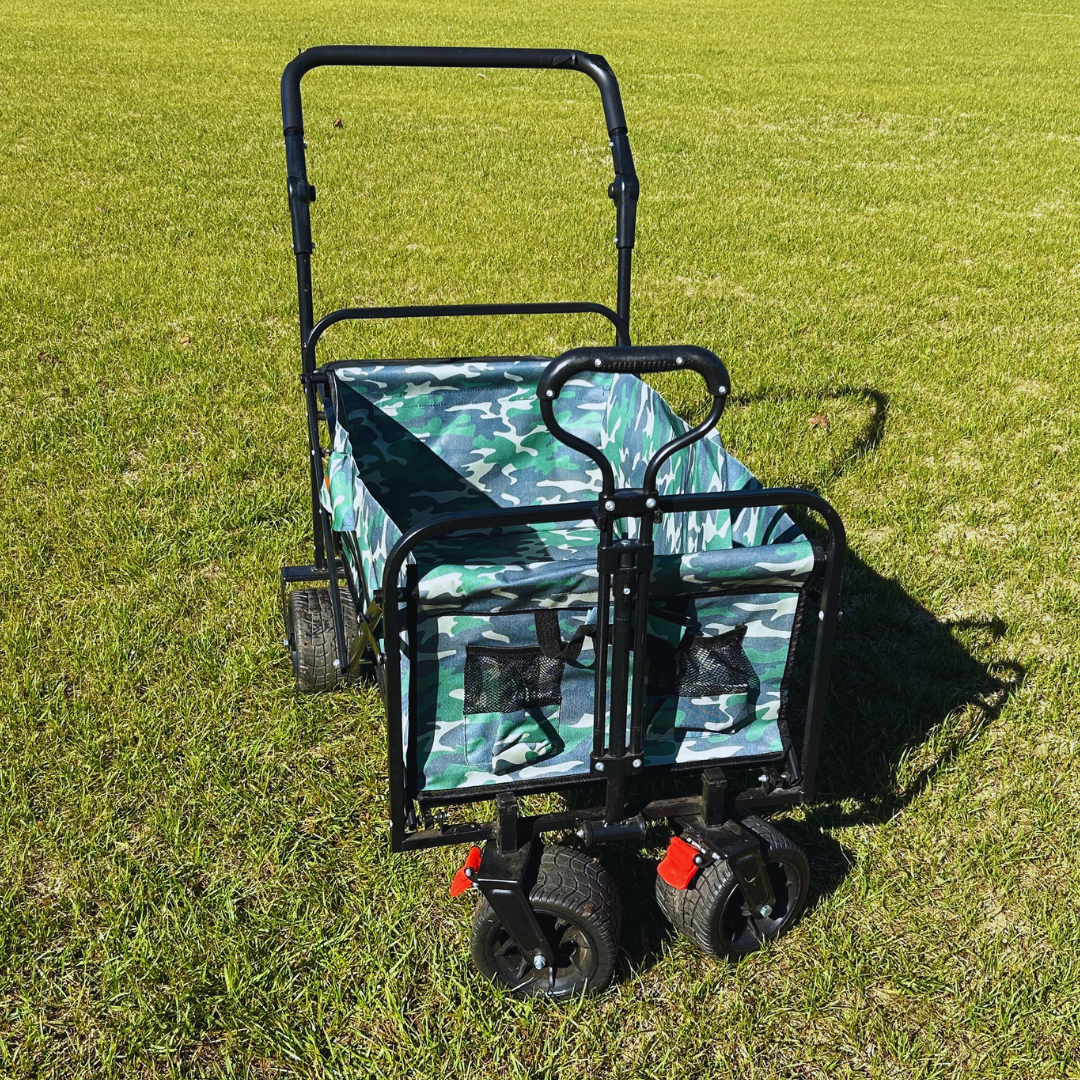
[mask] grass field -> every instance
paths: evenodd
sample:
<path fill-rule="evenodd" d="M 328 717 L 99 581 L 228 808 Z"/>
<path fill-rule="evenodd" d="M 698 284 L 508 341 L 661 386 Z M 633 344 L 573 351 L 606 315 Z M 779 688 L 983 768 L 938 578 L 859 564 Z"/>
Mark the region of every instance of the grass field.
<path fill-rule="evenodd" d="M 7 1076 L 819 1077 L 1080 1077 L 1080 786 L 1080 417 L 1074 401 L 1080 373 L 1080 7 L 1074 0 L 863 5 L 835 0 L 495 3 L 491 0 L 97 3 L 7 0 L 0 26 L 0 202 L 4 221 L 0 313 L 0 1074 Z M 702 343 L 728 360 L 737 397 L 721 428 L 729 447 L 767 481 L 814 485 L 842 511 L 853 544 L 817 804 L 782 824 L 808 850 L 815 873 L 810 909 L 788 937 L 733 970 L 702 959 L 651 907 L 651 867 L 642 857 L 614 856 L 628 912 L 619 982 L 600 1000 L 517 1004 L 477 977 L 466 958 L 470 903 L 446 895 L 462 851 L 388 857 L 381 707 L 370 690 L 304 699 L 294 694 L 278 611 L 277 568 L 307 558 L 305 454 L 277 78 L 296 48 L 332 41 L 573 47 L 606 54 L 621 80 L 642 189 L 633 327 L 637 341 Z M 316 312 L 354 302 L 612 298 L 615 284 L 606 140 L 593 84 L 573 73 L 317 72 L 304 81 L 315 205 Z M 555 351 L 605 332 L 585 318 L 381 326 L 330 334 L 326 357 Z M 690 387 L 663 386 L 685 414 L 701 407 Z"/>

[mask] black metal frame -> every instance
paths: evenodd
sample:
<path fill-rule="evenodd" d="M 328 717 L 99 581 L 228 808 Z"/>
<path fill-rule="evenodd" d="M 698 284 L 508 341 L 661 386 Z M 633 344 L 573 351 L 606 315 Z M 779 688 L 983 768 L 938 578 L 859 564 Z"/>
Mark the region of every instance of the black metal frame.
<path fill-rule="evenodd" d="M 618 84 L 604 57 L 571 50 L 336 45 L 315 47 L 299 53 L 285 68 L 280 82 L 293 246 L 296 264 L 303 377 L 316 372 L 315 349 L 320 338 L 331 325 L 346 320 L 395 318 L 596 313 L 613 322 L 618 345 L 629 345 L 631 267 L 639 189 Z M 322 66 L 560 69 L 576 70 L 589 76 L 599 87 L 615 172 L 607 193 L 616 205 L 617 290 L 615 311 L 596 303 L 472 304 L 338 309 L 315 322 L 312 285 L 312 254 L 311 205 L 317 197 L 307 173 L 300 80 L 309 71 Z M 339 647 L 343 649 L 337 579 L 333 569 L 332 545 L 320 520 L 318 442 L 319 402 L 313 384 L 305 382 L 309 428 L 311 489 L 314 548 L 313 571 L 326 571 L 329 565 L 334 615 L 339 627 Z"/>
<path fill-rule="evenodd" d="M 297 582 L 324 581 L 330 588 L 340 661 L 347 658 L 339 581 L 345 579 L 360 617 L 360 630 L 375 653 L 387 718 L 391 849 L 397 851 L 488 840 L 480 866 L 468 874 L 486 896 L 519 948 L 543 968 L 552 954 L 527 897 L 541 834 L 573 829 L 586 844 L 616 840 L 644 841 L 649 821 L 668 820 L 710 857 L 727 859 L 753 909 L 764 911 L 773 901 L 758 839 L 732 819 L 732 814 L 796 804 L 812 799 L 835 632 L 846 541 L 843 525 L 833 508 L 816 493 L 792 489 L 764 489 L 705 494 L 661 495 L 655 485 L 662 462 L 715 428 L 730 390 L 726 368 L 714 354 L 694 347 L 632 348 L 629 329 L 631 268 L 639 190 L 617 81 L 603 57 L 570 50 L 324 46 L 303 51 L 284 68 L 281 90 L 292 233 L 297 275 L 303 386 L 307 409 L 314 551 L 313 565 L 283 569 L 282 592 Z M 300 87 L 304 73 L 322 65 L 568 69 L 588 74 L 600 89 L 615 173 L 607 193 L 616 205 L 617 288 L 615 310 L 592 302 L 463 304 L 338 309 L 315 321 L 311 269 L 311 206 L 316 196 L 307 174 Z M 334 365 L 316 369 L 316 346 L 328 328 L 342 321 L 430 317 L 563 314 L 598 313 L 614 325 L 616 349 L 574 349 L 551 363 L 538 384 L 541 413 L 553 436 L 592 459 L 601 468 L 602 488 L 597 501 L 442 515 L 406 532 L 388 555 L 381 590 L 373 596 L 357 595 L 318 495 L 323 481 L 320 422 L 334 428 L 330 383 Z M 598 606 L 594 726 L 590 776 L 503 784 L 491 789 L 417 796 L 415 757 L 402 747 L 401 630 L 414 628 L 418 617 L 417 570 L 408 557 L 424 542 L 455 532 L 590 519 L 598 528 Z M 644 664 L 629 659 L 644 656 L 655 521 L 661 514 L 798 505 L 823 517 L 829 536 L 801 753 L 786 739 L 783 754 L 729 761 L 727 773 L 716 762 L 646 766 L 643 752 Z M 598 449 L 560 428 L 553 407 L 567 378 L 590 371 L 644 373 L 694 369 L 704 378 L 714 401 L 706 420 L 660 449 L 648 465 L 641 488 L 617 490 L 611 465 Z M 603 803 L 557 813 L 520 816 L 518 795 L 569 787 L 602 789 Z M 417 809 L 493 798 L 498 814 L 493 821 L 418 827 Z M 692 771 L 701 772 L 701 794 L 650 799 L 639 781 Z M 614 521 L 632 517 L 638 520 L 637 540 L 616 540 Z M 415 748 L 416 718 L 410 718 L 410 750 Z"/>
<path fill-rule="evenodd" d="M 444 515 L 411 529 L 388 554 L 379 600 L 384 604 L 380 680 L 387 712 L 391 849 L 401 851 L 466 842 L 486 844 L 479 868 L 468 875 L 484 895 L 519 950 L 542 971 L 554 955 L 528 898 L 542 834 L 572 830 L 587 844 L 614 841 L 645 842 L 649 821 L 667 820 L 701 851 L 695 861 L 726 860 L 751 910 L 767 918 L 776 904 L 759 838 L 731 815 L 812 800 L 839 605 L 839 594 L 846 549 L 845 529 L 834 509 L 816 493 L 788 488 L 703 494 L 660 495 L 654 482 L 663 461 L 712 429 L 728 392 L 727 375 L 720 360 L 705 351 L 683 347 L 675 349 L 575 350 L 552 362 L 537 384 L 543 415 L 554 435 L 601 464 L 602 489 L 597 501 Z M 416 568 L 407 559 L 422 543 L 449 533 L 592 518 L 598 527 L 598 606 L 592 776 L 500 785 L 495 794 L 497 817 L 488 823 L 463 823 L 416 829 L 414 758 L 404 752 L 401 683 L 401 615 L 414 640 L 419 605 Z M 645 764 L 642 750 L 644 657 L 652 550 L 652 526 L 660 513 L 800 505 L 822 516 L 829 534 L 801 754 L 789 742 L 780 771 L 775 758 L 736 760 L 730 775 L 716 761 L 688 766 Z M 615 489 L 611 466 L 595 448 L 574 438 L 558 426 L 551 404 L 566 377 L 589 370 L 647 372 L 683 368 L 703 369 L 715 402 L 706 421 L 660 449 L 646 467 L 642 489 Z M 519 813 L 518 794 L 597 786 L 600 777 L 604 788 L 602 804 L 523 818 Z M 701 794 L 664 799 L 648 799 L 642 781 L 690 770 L 701 771 Z M 635 516 L 639 523 L 638 540 L 613 540 L 614 519 Z M 611 694 L 607 707 L 607 617 L 612 593 Z M 749 769 L 758 781 L 735 786 L 730 780 Z M 416 717 L 410 716 L 409 751 L 415 749 Z M 482 790 L 466 798 L 491 799 L 491 792 Z M 429 805 L 447 805 L 451 800 L 436 795 Z M 630 655 L 639 657 L 630 677 Z M 398 587 L 404 569 L 408 586 Z"/>
<path fill-rule="evenodd" d="M 389 553 L 384 572 L 383 597 L 397 596 L 397 603 L 383 601 L 381 666 L 388 723 L 389 794 L 392 850 L 399 851 L 450 843 L 479 842 L 495 837 L 498 823 L 448 825 L 433 829 L 409 829 L 415 784 L 402 751 L 403 722 L 400 660 L 401 603 L 406 607 L 405 619 L 415 618 L 415 588 L 395 588 L 409 555 L 422 543 L 451 533 L 534 524 L 594 520 L 601 535 L 600 554 L 601 572 L 599 610 L 604 610 L 604 578 L 610 581 L 627 567 L 604 565 L 605 552 L 620 549 L 609 541 L 612 514 L 591 501 L 550 506 L 473 512 L 439 516 L 407 532 Z M 731 766 L 736 773 L 748 770 L 760 776 L 759 765 L 783 764 L 774 783 L 747 786 L 729 801 L 737 810 L 765 809 L 805 802 L 812 799 L 839 607 L 841 575 L 846 552 L 846 534 L 837 512 L 816 493 L 794 489 L 762 489 L 704 494 L 656 495 L 651 514 L 801 505 L 823 518 L 829 533 L 814 655 L 800 755 L 791 746 L 778 764 L 776 757 L 736 760 Z M 625 685 L 631 647 L 624 628 L 621 643 L 612 642 L 626 652 L 612 651 L 612 714 L 616 719 L 607 732 L 608 710 L 596 709 L 592 776 L 508 784 L 500 789 L 521 794 L 557 790 L 603 779 L 607 794 L 603 807 L 520 819 L 526 837 L 573 827 L 586 820 L 612 824 L 626 819 L 626 777 L 652 778 L 663 773 L 709 770 L 715 763 L 674 766 L 633 765 L 641 759 L 642 687 L 633 686 L 630 696 L 630 739 L 626 740 L 626 696 L 616 697 L 619 680 Z M 694 796 L 678 800 L 661 800 L 638 805 L 631 799 L 629 808 L 649 820 L 707 813 L 703 796 Z M 636 579 L 626 605 L 648 604 L 647 574 L 641 561 L 631 568 Z M 491 792 L 480 790 L 457 799 L 431 800 L 432 806 L 492 798 Z M 605 646 L 597 641 L 597 684 L 604 677 L 604 688 L 597 693 L 598 703 L 606 697 L 606 671 L 601 674 Z M 640 617 L 630 623 L 642 637 L 645 621 Z M 637 558 L 650 547 L 646 542 L 636 547 Z"/>

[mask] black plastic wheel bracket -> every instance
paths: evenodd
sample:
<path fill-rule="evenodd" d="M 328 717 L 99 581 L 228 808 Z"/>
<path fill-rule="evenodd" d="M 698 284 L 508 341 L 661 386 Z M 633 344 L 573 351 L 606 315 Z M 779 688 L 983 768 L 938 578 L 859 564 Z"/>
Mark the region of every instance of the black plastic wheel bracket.
<path fill-rule="evenodd" d="M 752 848 L 740 854 L 728 857 L 727 862 L 740 886 L 744 900 L 752 912 L 766 919 L 772 915 L 776 900 L 762 854 L 760 843 L 755 843 Z"/>
<path fill-rule="evenodd" d="M 718 827 L 707 826 L 702 819 L 676 819 L 682 824 L 687 835 L 714 858 L 726 861 L 738 883 L 747 906 L 753 914 L 768 918 L 772 913 L 776 900 L 764 860 L 761 839 L 731 818 Z"/>
<path fill-rule="evenodd" d="M 554 951 L 538 921 L 526 890 L 526 880 L 534 864 L 533 859 L 538 841 L 531 840 L 515 851 L 504 852 L 498 843 L 485 844 L 479 868 L 472 877 L 473 884 L 479 889 L 493 909 L 499 921 L 524 957 L 530 958 L 534 968 L 541 969 L 550 965 L 554 957 Z"/>

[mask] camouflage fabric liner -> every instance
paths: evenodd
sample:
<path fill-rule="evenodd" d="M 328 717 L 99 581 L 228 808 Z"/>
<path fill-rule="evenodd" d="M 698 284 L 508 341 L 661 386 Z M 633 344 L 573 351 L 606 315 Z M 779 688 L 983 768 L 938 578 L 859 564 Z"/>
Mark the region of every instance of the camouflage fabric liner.
<path fill-rule="evenodd" d="M 593 464 L 552 438 L 540 416 L 535 387 L 547 359 L 330 365 L 336 427 L 322 499 L 337 532 L 347 535 L 360 556 L 346 561 L 361 596 L 380 588 L 387 553 L 405 530 L 436 515 L 474 509 L 589 501 L 599 492 L 600 476 Z M 414 719 L 417 789 L 433 792 L 491 784 L 588 774 L 592 731 L 594 653 L 588 637 L 577 659 L 564 665 L 560 704 L 508 713 L 464 713 L 466 646 L 519 648 L 538 645 L 533 610 L 557 609 L 564 641 L 596 618 L 596 530 L 591 521 L 448 536 L 420 546 L 413 555 L 419 582 L 417 641 L 403 639 L 402 686 L 407 750 L 411 701 Z M 814 566 L 813 548 L 781 509 L 665 515 L 656 530 L 650 636 L 668 643 L 667 656 L 689 635 L 705 640 L 745 625 L 742 647 L 759 681 L 747 694 L 649 698 L 646 764 L 780 754 L 781 696 L 798 596 Z M 687 427 L 649 386 L 631 375 L 599 375 L 567 381 L 556 409 L 560 424 L 606 452 L 622 487 L 639 483 L 649 457 Z M 668 459 L 657 481 L 661 493 L 754 489 L 761 486 L 713 435 Z"/>

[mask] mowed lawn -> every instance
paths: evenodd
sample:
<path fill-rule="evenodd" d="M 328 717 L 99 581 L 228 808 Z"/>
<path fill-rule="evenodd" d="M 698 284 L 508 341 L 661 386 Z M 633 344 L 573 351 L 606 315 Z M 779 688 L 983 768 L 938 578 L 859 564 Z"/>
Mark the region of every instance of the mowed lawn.
<path fill-rule="evenodd" d="M 1080 670 L 1080 321 L 1080 7 L 1075 0 L 880 4 L 809 0 L 495 3 L 490 0 L 55 3 L 6 0 L 0 34 L 0 1068 L 2 1076 L 843 1077 L 1080 1077 Z M 617 985 L 596 1001 L 516 1003 L 477 976 L 467 957 L 471 897 L 451 901 L 446 888 L 464 850 L 388 855 L 382 708 L 371 689 L 310 698 L 294 693 L 279 611 L 278 567 L 309 558 L 305 446 L 277 79 L 296 48 L 330 42 L 572 47 L 605 54 L 620 77 L 642 186 L 633 327 L 636 341 L 701 343 L 728 361 L 736 397 L 721 426 L 727 445 L 767 482 L 815 485 L 844 515 L 852 548 L 817 803 L 780 822 L 807 850 L 815 874 L 810 906 L 791 934 L 734 969 L 706 960 L 668 930 L 652 903 L 652 852 L 609 851 L 628 913 Z M 319 72 L 304 79 L 314 210 L 316 313 L 348 303 L 614 299 L 608 145 L 593 84 L 573 72 Z M 579 318 L 375 325 L 331 332 L 324 358 L 543 352 L 608 338 L 602 324 Z M 685 416 L 703 406 L 698 386 L 659 382 Z"/>

